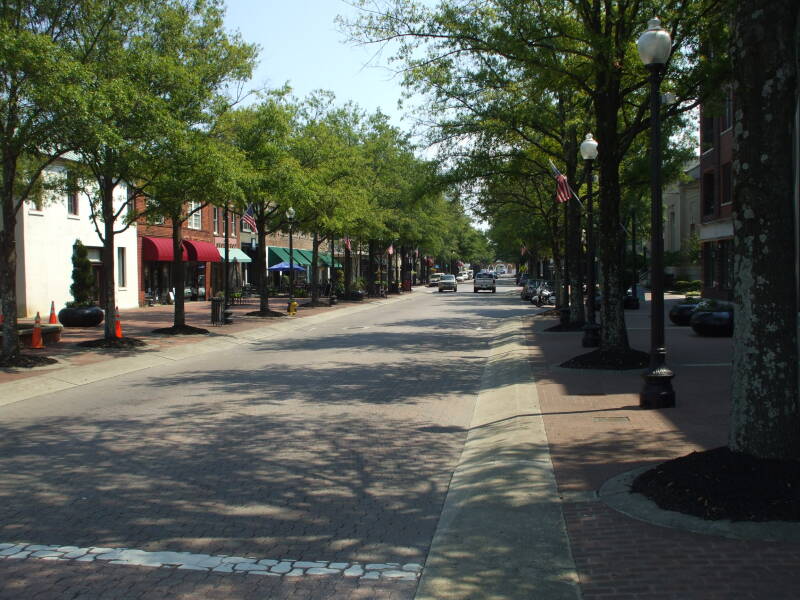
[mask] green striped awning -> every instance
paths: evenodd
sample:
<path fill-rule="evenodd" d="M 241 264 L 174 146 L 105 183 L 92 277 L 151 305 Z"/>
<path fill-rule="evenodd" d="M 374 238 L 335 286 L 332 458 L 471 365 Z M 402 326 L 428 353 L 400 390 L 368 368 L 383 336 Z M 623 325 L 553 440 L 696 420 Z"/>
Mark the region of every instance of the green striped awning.
<path fill-rule="evenodd" d="M 289 249 L 275 246 L 268 246 L 268 266 L 272 266 L 281 262 L 290 263 Z M 311 264 L 311 260 L 305 256 L 304 251 L 293 248 L 294 264 L 306 267 Z"/>

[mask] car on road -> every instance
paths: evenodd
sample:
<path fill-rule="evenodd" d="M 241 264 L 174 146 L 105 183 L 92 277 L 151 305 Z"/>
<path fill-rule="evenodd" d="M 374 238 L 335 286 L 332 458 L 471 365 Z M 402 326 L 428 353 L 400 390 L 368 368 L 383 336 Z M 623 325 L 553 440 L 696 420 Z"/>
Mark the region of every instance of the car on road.
<path fill-rule="evenodd" d="M 457 292 L 457 283 L 455 275 L 449 274 L 443 274 L 438 283 L 438 292 L 442 293 L 442 292 L 450 290 L 450 291 Z"/>
<path fill-rule="evenodd" d="M 491 290 L 494 294 L 496 291 L 496 286 L 494 274 L 490 272 L 480 272 L 475 277 L 473 286 L 475 294 L 476 293 L 481 290 Z"/>
<path fill-rule="evenodd" d="M 428 287 L 436 287 L 444 273 L 437 272 L 430 275 L 429 280 Z"/>
<path fill-rule="evenodd" d="M 458 273 L 460 274 L 456 275 L 456 280 L 457 282 L 461 282 L 465 281 L 466 277 L 464 273 Z"/>

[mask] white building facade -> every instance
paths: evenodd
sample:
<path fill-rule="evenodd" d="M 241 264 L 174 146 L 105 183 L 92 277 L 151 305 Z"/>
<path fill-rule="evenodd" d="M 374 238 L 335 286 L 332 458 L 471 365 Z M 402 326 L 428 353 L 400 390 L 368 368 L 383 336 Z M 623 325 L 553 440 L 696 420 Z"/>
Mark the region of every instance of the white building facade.
<path fill-rule="evenodd" d="M 77 239 L 87 248 L 98 286 L 103 280 L 101 250 L 103 245 L 91 217 L 90 199 L 85 191 L 45 190 L 36 198 L 25 202 L 18 212 L 16 231 L 17 267 L 16 277 L 18 318 L 33 317 L 38 312 L 46 319 L 53 301 L 57 312 L 73 299 L 71 293 L 73 247 Z M 117 305 L 120 309 L 138 307 L 137 233 L 135 223 L 125 231 L 115 236 L 115 285 Z M 50 167 L 44 174 L 44 181 L 64 179 L 69 163 L 59 163 Z M 120 209 L 127 201 L 128 187 L 121 183 L 115 190 L 115 206 Z M 98 225 L 102 232 L 103 223 L 98 220 Z"/>

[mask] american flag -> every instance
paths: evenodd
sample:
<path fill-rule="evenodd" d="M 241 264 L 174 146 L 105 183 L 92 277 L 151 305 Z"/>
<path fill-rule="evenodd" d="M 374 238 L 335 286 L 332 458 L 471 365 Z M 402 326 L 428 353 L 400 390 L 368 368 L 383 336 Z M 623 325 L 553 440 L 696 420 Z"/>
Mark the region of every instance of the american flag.
<path fill-rule="evenodd" d="M 387 249 L 388 256 L 389 255 L 393 255 L 394 253 L 394 248 L 392 243 Z"/>
<path fill-rule="evenodd" d="M 259 232 L 254 217 L 253 207 L 250 203 L 242 216 L 242 221 L 250 227 L 253 232 Z"/>
<path fill-rule="evenodd" d="M 550 166 L 557 183 L 556 196 L 556 200 L 560 203 L 566 202 L 573 196 L 581 206 L 583 205 L 577 195 L 571 188 L 565 175 L 561 174 L 552 161 L 549 161 Z"/>
<path fill-rule="evenodd" d="M 344 245 L 348 252 L 352 251 L 351 245 L 351 241 L 349 237 L 346 237 L 344 240 Z"/>
<path fill-rule="evenodd" d="M 525 245 L 523 244 L 520 249 L 520 252 L 523 257 L 527 252 L 527 249 Z"/>
<path fill-rule="evenodd" d="M 556 200 L 560 203 L 566 202 L 570 199 L 571 195 L 569 185 L 566 177 L 562 173 L 556 176 L 557 187 L 556 192 Z"/>

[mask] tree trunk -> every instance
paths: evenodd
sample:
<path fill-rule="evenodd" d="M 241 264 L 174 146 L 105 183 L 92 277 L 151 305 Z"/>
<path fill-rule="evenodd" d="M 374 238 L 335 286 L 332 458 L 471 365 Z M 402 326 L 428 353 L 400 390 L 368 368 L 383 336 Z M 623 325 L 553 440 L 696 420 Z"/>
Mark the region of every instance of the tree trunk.
<path fill-rule="evenodd" d="M 798 8 L 795 0 L 777 0 L 765 3 L 758 0 L 740 0 L 735 16 L 732 49 L 736 98 L 733 165 L 734 208 L 734 295 L 736 304 L 729 446 L 732 450 L 764 458 L 800 459 L 800 405 L 798 393 L 797 304 L 796 265 L 787 266 L 786 253 L 796 242 L 795 186 L 792 131 L 797 105 L 797 43 Z"/>
<path fill-rule="evenodd" d="M 114 190 L 116 185 L 113 181 L 113 177 L 107 175 L 102 178 L 101 188 L 102 200 L 101 210 L 103 223 L 103 237 L 102 260 L 103 286 L 101 302 L 105 308 L 105 318 L 104 331 L 106 339 L 115 339 L 115 315 L 116 309 L 115 286 L 115 254 L 114 211 Z"/>
<path fill-rule="evenodd" d="M 311 297 L 312 305 L 316 304 L 319 300 L 320 295 L 319 290 L 319 274 L 317 266 L 318 262 L 319 246 L 320 242 L 316 232 L 314 232 L 312 240 L 312 261 L 311 270 L 312 268 L 311 280 L 312 292 Z"/>
<path fill-rule="evenodd" d="M 353 273 L 351 261 L 351 252 L 347 244 L 345 244 L 344 253 L 344 269 L 345 279 L 344 283 L 345 299 L 350 299 L 352 290 Z M 350 243 L 348 237 L 348 243 Z"/>
<path fill-rule="evenodd" d="M 185 263 L 182 255 L 183 251 L 182 244 L 182 222 L 178 216 L 173 216 L 172 221 L 173 261 L 172 267 L 173 269 L 173 280 L 175 287 L 174 312 L 174 318 L 173 327 L 178 328 L 185 326 L 185 299 L 184 295 L 185 281 Z"/>
<path fill-rule="evenodd" d="M 370 239 L 368 242 L 368 258 L 367 269 L 368 289 L 371 296 L 379 296 L 378 284 L 376 280 L 376 270 L 375 265 L 376 261 L 375 254 L 375 240 Z"/>
<path fill-rule="evenodd" d="M 2 349 L 0 353 L 0 364 L 6 363 L 12 360 L 19 354 L 20 348 L 17 333 L 16 269 L 16 241 L 15 237 L 16 217 L 13 183 L 16 175 L 16 161 L 4 148 L 3 155 L 2 222 L 0 224 L 0 249 L 2 256 L 0 263 L 0 306 L 3 318 L 2 329 Z"/>
<path fill-rule="evenodd" d="M 584 323 L 586 319 L 583 298 L 583 268 L 584 261 L 581 249 L 581 210 L 578 201 L 574 198 L 570 198 L 568 210 L 568 225 L 569 229 L 568 244 L 566 251 L 568 256 L 569 272 L 569 284 L 570 294 L 569 303 L 571 323 Z M 567 160 L 567 169 L 569 181 L 577 182 L 577 159 Z M 566 148 L 568 157 L 577 157 L 577 146 L 575 142 L 574 128 L 570 133 L 569 142 Z M 577 188 L 577 183 L 572 184 Z"/>
<path fill-rule="evenodd" d="M 258 242 L 258 249 L 256 253 L 256 263 L 255 267 L 259 294 L 259 311 L 263 314 L 269 312 L 269 281 L 267 268 L 266 243 L 266 222 L 257 222 L 258 230 L 257 234 Z"/>

